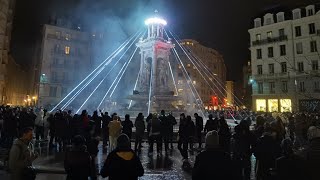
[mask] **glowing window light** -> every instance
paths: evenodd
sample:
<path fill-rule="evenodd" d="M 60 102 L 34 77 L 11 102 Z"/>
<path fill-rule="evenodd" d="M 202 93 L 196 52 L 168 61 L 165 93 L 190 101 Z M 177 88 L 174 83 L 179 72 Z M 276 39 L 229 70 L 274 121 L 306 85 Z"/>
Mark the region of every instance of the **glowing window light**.
<path fill-rule="evenodd" d="M 158 24 L 167 25 L 167 23 L 164 19 L 158 18 L 150 18 L 146 20 L 145 23 L 147 25 L 154 24 Z"/>
<path fill-rule="evenodd" d="M 67 46 L 65 48 L 65 54 L 68 55 L 70 54 L 70 48 L 71 47 Z"/>

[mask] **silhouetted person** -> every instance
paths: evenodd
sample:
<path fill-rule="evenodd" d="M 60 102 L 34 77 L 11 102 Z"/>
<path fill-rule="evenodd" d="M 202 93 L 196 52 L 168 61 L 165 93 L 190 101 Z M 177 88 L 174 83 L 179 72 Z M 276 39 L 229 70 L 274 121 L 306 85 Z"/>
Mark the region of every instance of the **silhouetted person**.
<path fill-rule="evenodd" d="M 221 148 L 222 148 L 227 152 L 231 151 L 230 150 L 230 141 L 231 135 L 230 128 L 227 123 L 225 119 L 223 118 L 225 117 L 221 117 L 219 120 L 219 127 L 220 127 L 218 132 L 220 140 L 219 138 L 219 140 Z"/>
<path fill-rule="evenodd" d="M 276 166 L 275 166 L 277 177 L 278 180 L 299 180 L 304 179 L 303 173 L 303 163 L 302 158 L 294 154 L 293 149 L 293 144 L 291 140 L 289 139 L 284 139 L 281 144 L 282 154 L 282 156 L 276 160 Z"/>
<path fill-rule="evenodd" d="M 145 126 L 144 117 L 142 113 L 139 113 L 137 117 L 136 116 L 135 125 L 136 129 L 135 138 L 135 151 L 139 151 L 140 153 L 142 145 L 142 140 L 144 136 L 145 128 Z"/>
<path fill-rule="evenodd" d="M 97 111 L 94 111 L 93 116 L 91 118 L 93 122 L 94 120 L 94 128 L 95 126 L 94 133 L 95 138 L 96 136 L 100 136 L 101 134 L 101 121 L 102 123 L 101 116 L 100 118 Z"/>
<path fill-rule="evenodd" d="M 196 129 L 195 134 L 197 141 L 198 145 L 199 143 L 198 148 L 200 148 L 202 147 L 202 139 L 203 123 L 203 118 L 196 113 L 194 115 L 195 119 L 195 123 Z"/>
<path fill-rule="evenodd" d="M 64 165 L 65 170 L 67 174 L 67 179 L 70 180 L 88 180 L 88 177 L 93 177 L 94 179 L 94 175 L 92 175 L 92 161 L 89 152 L 87 152 L 87 148 L 85 145 L 85 138 L 79 135 L 78 135 L 76 136 L 75 136 L 72 142 L 72 148 L 71 150 L 66 152 L 65 156 Z"/>
<path fill-rule="evenodd" d="M 195 127 L 195 126 L 191 119 L 191 116 L 187 116 L 184 120 L 184 114 L 182 114 L 180 120 L 183 120 L 180 122 L 179 131 L 179 138 L 178 149 L 179 149 L 184 160 L 187 160 L 188 158 L 188 145 L 192 143 L 192 138 L 194 137 Z M 182 144 L 182 148 L 181 146 Z"/>
<path fill-rule="evenodd" d="M 122 133 L 126 134 L 129 138 L 131 141 L 132 136 L 132 132 L 133 124 L 131 120 L 130 121 L 130 116 L 131 115 L 127 114 L 125 115 L 125 119 L 122 123 L 123 130 L 122 128 Z"/>
<path fill-rule="evenodd" d="M 129 139 L 127 135 L 123 134 L 122 134 L 118 137 L 117 142 L 117 148 L 109 154 L 102 168 L 100 173 L 103 178 L 108 177 L 109 177 L 109 180 L 136 180 L 144 174 L 144 170 L 139 158 L 138 158 L 134 152 L 131 148 L 131 144 Z"/>
<path fill-rule="evenodd" d="M 149 143 L 149 153 L 150 155 L 153 151 L 153 146 L 155 141 L 157 145 L 157 152 L 159 157 L 162 153 L 162 145 L 161 128 L 161 123 L 158 117 L 157 118 L 157 114 L 154 114 L 149 122 L 150 126 Z"/>
<path fill-rule="evenodd" d="M 166 117 L 165 112 L 164 110 L 161 110 L 161 114 L 160 114 L 159 118 L 161 122 L 161 135 L 163 139 L 165 148 L 165 152 L 168 153 L 169 147 L 169 143 L 170 133 L 172 125 L 171 121 Z"/>
<path fill-rule="evenodd" d="M 195 180 L 228 180 L 233 179 L 232 174 L 232 163 L 230 157 L 230 155 L 223 150 L 219 145 L 219 136 L 217 131 L 211 131 L 209 132 L 208 132 L 205 138 L 205 150 L 199 154 L 197 155 L 192 173 L 192 179 Z"/>
<path fill-rule="evenodd" d="M 111 120 L 112 120 L 110 116 L 109 117 L 108 112 L 105 112 L 104 115 L 101 111 L 102 119 L 102 129 L 103 145 L 106 146 L 107 146 L 107 144 L 109 137 L 109 130 L 108 125 Z"/>
<path fill-rule="evenodd" d="M 204 130 L 205 132 L 206 133 L 210 131 L 216 130 L 217 131 L 218 131 L 219 125 L 218 120 L 217 118 L 213 119 L 213 115 L 211 114 L 210 113 L 209 118 L 206 123 L 205 126 Z"/>
<path fill-rule="evenodd" d="M 169 141 L 171 145 L 171 149 L 173 149 L 173 142 L 174 130 L 174 126 L 175 124 L 176 126 L 177 122 L 175 118 L 172 114 L 173 113 L 169 113 L 169 115 L 167 117 L 168 119 L 171 123 L 169 137 Z"/>

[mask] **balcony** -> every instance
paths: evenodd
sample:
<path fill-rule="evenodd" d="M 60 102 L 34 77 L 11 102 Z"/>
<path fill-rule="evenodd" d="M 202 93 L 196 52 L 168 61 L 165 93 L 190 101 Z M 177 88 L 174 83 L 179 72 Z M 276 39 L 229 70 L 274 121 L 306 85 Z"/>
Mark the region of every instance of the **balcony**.
<path fill-rule="evenodd" d="M 270 38 L 265 39 L 261 40 L 252 41 L 252 46 L 264 45 L 265 44 L 280 42 L 289 40 L 288 39 L 288 36 L 284 35 L 282 36 L 281 36 Z"/>
<path fill-rule="evenodd" d="M 252 75 L 254 79 L 272 79 L 283 78 L 287 78 L 289 77 L 289 73 L 287 71 L 286 73 L 282 73 L 266 74 L 258 74 Z"/>

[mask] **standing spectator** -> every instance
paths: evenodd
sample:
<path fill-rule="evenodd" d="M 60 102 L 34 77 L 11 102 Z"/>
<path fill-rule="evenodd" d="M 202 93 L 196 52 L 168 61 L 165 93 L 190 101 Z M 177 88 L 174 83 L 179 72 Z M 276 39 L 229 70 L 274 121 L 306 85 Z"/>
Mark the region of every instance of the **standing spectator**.
<path fill-rule="evenodd" d="M 90 117 L 89 119 L 88 114 L 86 110 L 83 110 L 80 116 L 81 121 L 82 123 L 83 135 L 87 140 L 90 136 Z"/>
<path fill-rule="evenodd" d="M 17 120 L 13 113 L 12 109 L 8 108 L 7 107 L 3 113 L 3 132 L 4 137 L 1 136 L 1 138 L 6 146 L 10 147 L 11 146 L 13 141 L 16 136 L 17 138 L 18 133 L 17 128 Z"/>
<path fill-rule="evenodd" d="M 93 122 L 94 120 L 94 128 L 95 126 L 94 133 L 94 137 L 100 136 L 101 134 L 101 117 L 99 117 L 98 112 L 99 111 L 94 111 L 93 115 L 91 119 L 92 119 Z"/>
<path fill-rule="evenodd" d="M 130 121 L 130 116 L 131 115 L 127 114 L 125 115 L 125 119 L 122 123 L 123 130 L 122 128 L 122 133 L 126 134 L 129 138 L 131 141 L 132 136 L 132 132 L 133 124 L 131 120 Z"/>
<path fill-rule="evenodd" d="M 50 112 L 48 119 L 47 117 L 49 132 L 49 137 L 50 135 L 49 144 L 49 148 L 52 148 L 53 146 L 53 141 L 55 137 L 55 119 L 53 114 L 51 113 Z"/>
<path fill-rule="evenodd" d="M 233 168 L 231 166 L 232 164 L 229 153 L 224 152 L 219 145 L 219 136 L 217 131 L 211 131 L 209 132 L 208 132 L 205 138 L 205 151 L 204 151 L 197 155 L 192 173 L 192 179 L 195 180 L 228 180 L 232 179 L 232 170 Z"/>
<path fill-rule="evenodd" d="M 151 120 L 149 121 L 150 125 L 149 143 L 149 156 L 152 152 L 153 154 L 153 147 L 155 141 L 157 145 L 157 154 L 159 157 L 162 153 L 162 145 L 161 128 L 161 123 L 158 117 L 157 118 L 157 114 L 154 114 Z"/>
<path fill-rule="evenodd" d="M 196 130 L 195 132 L 196 136 L 195 134 L 198 144 L 199 144 L 198 147 L 200 150 L 202 147 L 202 139 L 203 123 L 203 118 L 196 113 L 194 114 L 196 125 Z"/>
<path fill-rule="evenodd" d="M 61 112 L 61 110 L 58 114 L 58 111 L 55 115 L 55 131 L 56 141 L 59 145 L 59 148 L 61 151 L 63 147 L 65 150 L 67 143 L 68 127 L 68 123 L 66 117 L 66 112 Z"/>
<path fill-rule="evenodd" d="M 165 152 L 167 155 L 169 148 L 169 142 L 170 132 L 172 124 L 170 120 L 166 117 L 165 112 L 164 110 L 161 110 L 161 114 L 159 118 L 161 123 L 161 135 L 163 139 L 165 148 Z"/>
<path fill-rule="evenodd" d="M 108 125 L 111 120 L 111 118 L 108 114 L 108 112 L 106 112 L 103 114 L 100 110 L 102 117 L 102 130 L 103 146 L 106 147 L 107 145 L 107 144 L 109 137 L 109 130 Z"/>
<path fill-rule="evenodd" d="M 311 126 L 308 130 L 308 137 L 310 144 L 306 151 L 306 166 L 305 164 L 306 175 L 305 179 L 312 180 L 318 180 L 320 179 L 320 175 L 318 171 L 318 170 L 320 166 L 320 127 L 315 126 Z"/>
<path fill-rule="evenodd" d="M 219 125 L 218 120 L 216 117 L 213 121 L 213 115 L 211 114 L 210 113 L 209 118 L 206 123 L 205 125 L 205 129 L 204 130 L 206 134 L 207 132 L 215 130 L 218 131 Z"/>
<path fill-rule="evenodd" d="M 219 138 L 219 140 L 221 148 L 227 152 L 231 151 L 230 150 L 230 144 L 231 134 L 230 129 L 226 121 L 223 116 L 221 118 L 220 116 L 219 123 L 219 132 L 218 132 L 220 140 Z"/>
<path fill-rule="evenodd" d="M 138 152 L 136 151 L 140 152 L 141 150 L 142 145 L 142 141 L 144 134 L 145 130 L 145 126 L 144 117 L 142 113 L 139 113 L 135 121 L 136 132 L 135 135 L 135 151 Z"/>
<path fill-rule="evenodd" d="M 35 120 L 36 132 L 36 140 L 39 140 L 40 136 L 43 141 L 44 138 L 44 122 L 43 120 L 44 116 L 44 112 L 42 108 L 42 106 L 39 111 Z"/>
<path fill-rule="evenodd" d="M 195 130 L 195 126 L 191 119 L 191 116 L 187 116 L 187 118 L 181 122 L 179 129 L 179 140 L 178 149 L 179 149 L 184 160 L 188 160 L 188 145 L 190 145 L 191 147 L 193 137 L 194 135 Z M 184 116 L 184 115 L 185 114 L 181 115 Z M 181 146 L 182 144 L 182 148 Z"/>
<path fill-rule="evenodd" d="M 289 117 L 289 122 L 288 126 L 289 136 L 292 142 L 296 141 L 295 140 L 295 124 L 294 119 L 291 115 L 291 117 Z"/>
<path fill-rule="evenodd" d="M 9 156 L 9 167 L 11 174 L 11 180 L 20 180 L 24 179 L 28 180 L 31 179 L 35 179 L 35 175 L 32 171 L 31 166 L 32 166 L 32 162 L 38 157 L 38 154 L 32 152 L 32 146 L 31 142 L 33 138 L 33 129 L 31 128 L 24 128 L 22 131 L 22 136 L 18 139 L 15 140 L 11 148 Z"/>
<path fill-rule="evenodd" d="M 301 158 L 294 154 L 293 149 L 293 144 L 291 140 L 289 139 L 284 139 L 281 144 L 282 154 L 282 156 L 276 160 L 276 166 L 275 166 L 277 177 L 278 180 L 299 180 L 304 179 L 302 166 L 303 162 Z"/>
<path fill-rule="evenodd" d="M 117 141 L 116 141 L 118 137 L 120 134 L 122 128 L 121 123 L 118 119 L 118 116 L 117 115 L 113 115 L 113 119 L 108 125 L 109 131 L 109 135 L 110 151 L 111 151 L 115 149 L 117 145 Z"/>
<path fill-rule="evenodd" d="M 85 138 L 79 135 L 75 136 L 72 142 L 72 147 L 71 151 L 67 151 L 65 155 L 64 166 L 65 170 L 67 174 L 67 179 L 74 180 L 88 180 L 88 177 L 95 177 L 92 173 L 92 168 L 91 158 L 89 152 L 87 152 L 87 149 L 85 145 Z"/>
<path fill-rule="evenodd" d="M 174 129 L 174 125 L 178 124 L 177 123 L 176 119 L 175 118 L 172 114 L 172 113 L 173 112 L 169 113 L 168 117 L 167 117 L 168 119 L 171 123 L 169 137 L 169 141 L 171 145 L 171 149 L 173 150 L 173 143 Z"/>
<path fill-rule="evenodd" d="M 257 180 L 264 180 L 268 177 L 269 173 L 269 169 L 275 167 L 275 161 L 281 154 L 281 150 L 280 145 L 277 140 L 276 133 L 270 127 L 266 127 L 263 136 L 259 138 L 255 147 L 254 154 L 257 160 L 257 171 L 256 176 L 257 174 Z"/>
<path fill-rule="evenodd" d="M 139 158 L 136 155 L 131 148 L 130 143 L 130 141 L 127 135 L 123 134 L 122 134 L 118 137 L 117 142 L 117 148 L 109 154 L 102 168 L 100 173 L 103 178 L 108 177 L 109 177 L 109 180 L 138 180 L 138 176 L 139 177 L 143 176 L 144 172 L 144 170 Z"/>

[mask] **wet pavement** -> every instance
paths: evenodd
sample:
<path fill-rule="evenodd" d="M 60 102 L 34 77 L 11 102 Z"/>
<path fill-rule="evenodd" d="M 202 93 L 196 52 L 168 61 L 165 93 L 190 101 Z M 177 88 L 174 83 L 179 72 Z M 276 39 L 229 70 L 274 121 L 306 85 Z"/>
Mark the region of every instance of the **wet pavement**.
<path fill-rule="evenodd" d="M 158 156 L 155 151 L 152 156 L 148 156 L 148 144 L 144 143 L 141 153 L 139 156 L 141 160 L 143 166 L 145 170 L 145 175 L 139 179 L 144 180 L 144 179 L 161 180 L 163 179 L 168 180 L 187 180 L 191 179 L 191 174 L 186 172 L 182 170 L 182 158 L 179 152 L 176 147 L 177 146 L 176 142 L 174 145 L 174 149 L 172 150 L 166 156 L 164 150 L 162 156 Z M 55 149 L 50 150 L 46 147 L 46 143 L 39 143 L 34 146 L 37 152 L 38 150 L 40 157 L 34 161 L 34 167 L 41 172 L 37 175 L 37 180 L 59 180 L 66 179 L 66 175 L 64 173 L 63 163 L 64 157 L 64 152 L 60 152 Z M 99 145 L 99 151 L 98 155 L 96 159 L 97 164 L 97 168 L 100 170 L 107 156 L 107 152 L 103 150 L 101 142 Z M 5 180 L 9 179 L 5 172 L 6 171 L 0 171 L 0 179 Z M 190 161 L 193 166 L 195 155 L 190 155 Z M 99 177 L 100 180 L 104 178 Z M 133 148 L 134 143 L 132 143 Z"/>

